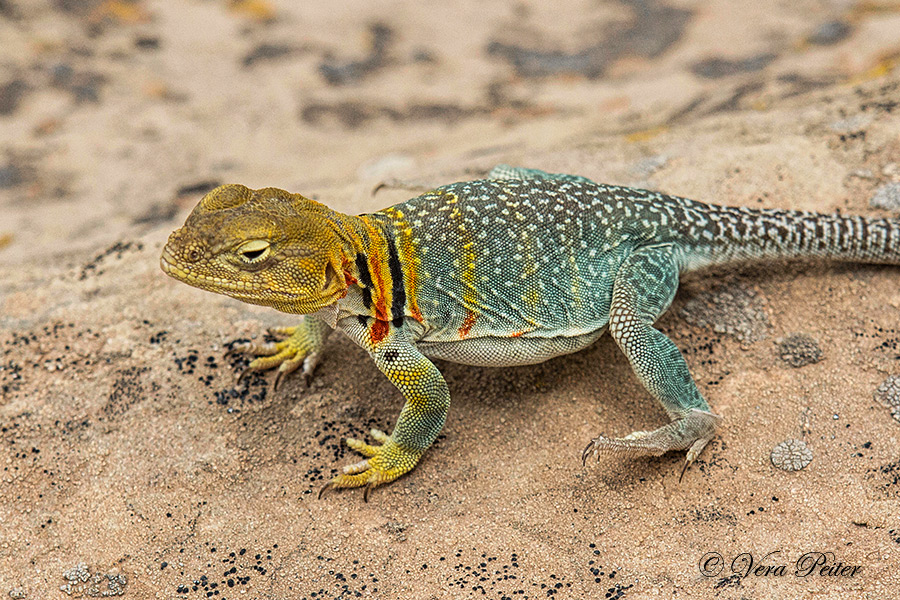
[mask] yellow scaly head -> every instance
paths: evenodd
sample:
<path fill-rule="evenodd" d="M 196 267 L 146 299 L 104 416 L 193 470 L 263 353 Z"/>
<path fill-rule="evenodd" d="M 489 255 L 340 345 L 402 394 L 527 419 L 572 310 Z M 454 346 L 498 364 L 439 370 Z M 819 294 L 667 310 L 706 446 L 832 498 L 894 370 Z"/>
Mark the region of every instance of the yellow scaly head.
<path fill-rule="evenodd" d="M 233 297 L 246 302 L 270 306 L 288 313 L 312 313 L 346 295 L 347 284 L 343 272 L 346 261 L 347 236 L 342 227 L 348 217 L 300 195 L 273 188 L 253 190 L 241 185 L 229 184 L 214 189 L 203 198 L 188 217 L 183 227 L 171 234 L 161 256 L 161 267 L 168 275 L 199 288 Z"/>

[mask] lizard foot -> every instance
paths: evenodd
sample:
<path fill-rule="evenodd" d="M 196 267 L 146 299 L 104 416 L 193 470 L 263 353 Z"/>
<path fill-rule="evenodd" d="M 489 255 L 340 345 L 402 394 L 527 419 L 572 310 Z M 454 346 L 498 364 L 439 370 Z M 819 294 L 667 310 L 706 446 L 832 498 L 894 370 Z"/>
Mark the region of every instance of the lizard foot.
<path fill-rule="evenodd" d="M 365 487 L 363 498 L 367 503 L 369 491 L 376 486 L 392 481 L 411 470 L 417 463 L 423 452 L 402 447 L 395 442 L 386 433 L 373 428 L 369 435 L 380 444 L 371 445 L 354 438 L 346 438 L 347 446 L 368 457 L 364 460 L 343 467 L 342 472 L 325 485 L 319 492 L 319 499 L 329 489 Z"/>
<path fill-rule="evenodd" d="M 278 371 L 272 389 L 277 390 L 280 383 L 284 377 L 301 367 L 307 387 L 311 376 L 321 357 L 320 346 L 309 335 L 304 327 L 292 327 L 273 328 L 269 330 L 270 335 L 281 339 L 275 343 L 255 344 L 249 343 L 235 346 L 234 351 L 247 353 L 256 356 L 238 378 L 238 384 L 249 374 L 278 367 Z"/>
<path fill-rule="evenodd" d="M 658 456 L 673 450 L 687 450 L 686 461 L 681 473 L 681 478 L 689 465 L 693 463 L 713 436 L 721 417 L 710 412 L 693 409 L 687 415 L 653 431 L 636 431 L 622 438 L 609 438 L 602 436 L 593 439 L 582 452 L 582 460 L 584 464 L 591 455 L 599 459 L 601 454 L 622 453 L 632 456 Z"/>

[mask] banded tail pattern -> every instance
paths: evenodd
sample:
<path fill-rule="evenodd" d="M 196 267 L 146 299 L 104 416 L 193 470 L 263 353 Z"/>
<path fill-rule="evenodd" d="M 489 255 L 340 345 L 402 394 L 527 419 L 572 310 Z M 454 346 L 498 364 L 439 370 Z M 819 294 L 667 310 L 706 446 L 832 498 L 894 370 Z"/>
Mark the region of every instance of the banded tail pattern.
<path fill-rule="evenodd" d="M 885 264 L 900 264 L 900 220 L 895 219 L 772 209 L 715 206 L 687 200 L 679 200 L 670 210 L 683 213 L 673 217 L 678 224 L 675 228 L 684 238 L 684 246 L 689 248 L 685 263 L 688 269 L 747 260 L 781 258 L 810 258 L 850 262 Z"/>

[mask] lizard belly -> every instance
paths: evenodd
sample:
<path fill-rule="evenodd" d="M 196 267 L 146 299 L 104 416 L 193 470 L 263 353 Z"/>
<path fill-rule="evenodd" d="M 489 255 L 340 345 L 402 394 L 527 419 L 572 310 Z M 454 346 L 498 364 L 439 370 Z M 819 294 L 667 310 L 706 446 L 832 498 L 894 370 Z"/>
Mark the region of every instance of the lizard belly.
<path fill-rule="evenodd" d="M 574 336 L 538 337 L 479 337 L 459 340 L 443 341 L 418 341 L 416 346 L 422 354 L 430 357 L 473 366 L 513 366 L 537 364 L 555 357 L 576 352 L 589 346 L 605 333 L 608 327 L 604 326 L 594 331 Z"/>

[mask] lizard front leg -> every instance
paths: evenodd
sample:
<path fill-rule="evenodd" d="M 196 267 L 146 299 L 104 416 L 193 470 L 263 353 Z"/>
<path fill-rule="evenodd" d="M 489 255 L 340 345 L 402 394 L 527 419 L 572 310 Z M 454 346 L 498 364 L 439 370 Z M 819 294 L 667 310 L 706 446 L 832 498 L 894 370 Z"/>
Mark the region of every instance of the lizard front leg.
<path fill-rule="evenodd" d="M 273 388 L 277 389 L 280 382 L 284 377 L 302 366 L 302 371 L 307 383 L 320 359 L 326 341 L 331 328 L 327 323 L 316 317 L 306 315 L 300 325 L 293 327 L 287 327 L 270 330 L 272 334 L 283 339 L 275 343 L 259 344 L 246 344 L 235 347 L 235 351 L 247 353 L 256 356 L 240 376 L 239 381 L 252 372 L 278 368 Z"/>
<path fill-rule="evenodd" d="M 342 472 L 322 488 L 320 495 L 329 488 L 346 488 L 367 486 L 363 497 L 366 502 L 371 488 L 392 481 L 413 469 L 422 455 L 434 441 L 444 424 L 450 404 L 449 389 L 442 375 L 431 361 L 415 348 L 406 329 L 387 322 L 366 318 L 351 317 L 338 323 L 339 327 L 368 352 L 379 369 L 398 389 L 404 397 L 405 402 L 393 431 L 390 436 L 378 430 L 372 430 L 371 435 L 379 445 L 371 445 L 350 437 L 346 444 L 368 458 L 352 465 L 345 466 Z"/>

